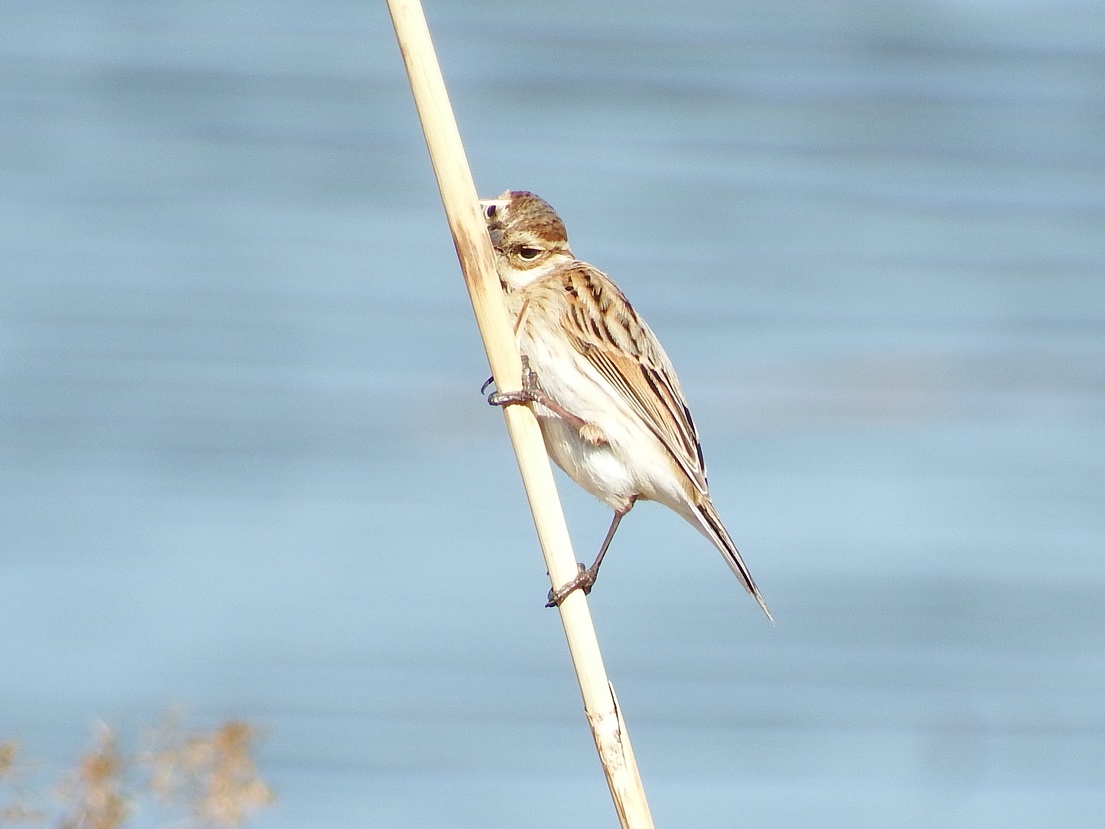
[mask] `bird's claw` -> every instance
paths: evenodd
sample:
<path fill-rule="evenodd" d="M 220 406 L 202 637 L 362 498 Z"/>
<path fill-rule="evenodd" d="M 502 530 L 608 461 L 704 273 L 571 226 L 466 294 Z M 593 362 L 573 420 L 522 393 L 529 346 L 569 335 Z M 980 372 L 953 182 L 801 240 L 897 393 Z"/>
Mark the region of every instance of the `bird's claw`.
<path fill-rule="evenodd" d="M 488 405 L 502 406 L 537 402 L 539 398 L 536 374 L 530 366 L 528 356 L 521 355 L 521 379 L 522 387 L 519 391 L 509 392 L 493 392 L 487 396 Z M 490 377 L 481 388 L 482 395 L 488 387 L 494 383 L 494 377 Z"/>
<path fill-rule="evenodd" d="M 550 589 L 545 607 L 557 607 L 573 592 L 578 589 L 582 589 L 585 595 L 589 595 L 597 577 L 597 570 L 593 571 L 591 568 L 587 568 L 581 563 L 577 563 L 579 571 L 575 577 L 557 589 Z"/>

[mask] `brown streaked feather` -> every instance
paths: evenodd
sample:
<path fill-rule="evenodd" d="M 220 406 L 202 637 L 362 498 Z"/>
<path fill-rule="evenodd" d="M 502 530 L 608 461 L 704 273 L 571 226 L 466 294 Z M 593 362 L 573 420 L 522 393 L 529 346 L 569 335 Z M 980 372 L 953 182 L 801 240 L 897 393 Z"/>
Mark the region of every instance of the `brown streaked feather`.
<path fill-rule="evenodd" d="M 566 293 L 573 297 L 561 321 L 564 331 L 573 347 L 594 366 L 662 444 L 686 475 L 692 486 L 704 496 L 707 492 L 705 468 L 697 432 L 671 364 L 655 337 L 621 292 L 606 275 L 586 263 L 577 261 L 558 275 Z M 594 305 L 595 311 L 589 311 L 586 305 Z"/>

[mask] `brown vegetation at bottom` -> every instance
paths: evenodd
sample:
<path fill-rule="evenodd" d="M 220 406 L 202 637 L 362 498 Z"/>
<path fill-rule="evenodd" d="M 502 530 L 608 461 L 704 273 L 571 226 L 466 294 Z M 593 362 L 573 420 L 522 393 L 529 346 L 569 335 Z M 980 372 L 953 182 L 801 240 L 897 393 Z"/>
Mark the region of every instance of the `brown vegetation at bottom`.
<path fill-rule="evenodd" d="M 210 732 L 182 730 L 178 717 L 170 716 L 147 736 L 146 748 L 131 757 L 120 754 L 114 732 L 103 723 L 95 726 L 92 745 L 53 789 L 51 797 L 44 797 L 28 784 L 37 766 L 23 759 L 16 741 L 0 742 L 0 826 L 55 826 L 59 829 L 123 829 L 137 806 L 146 801 L 168 811 L 187 813 L 197 825 L 237 827 L 274 800 L 270 788 L 259 776 L 251 754 L 258 732 L 246 722 L 230 721 Z"/>

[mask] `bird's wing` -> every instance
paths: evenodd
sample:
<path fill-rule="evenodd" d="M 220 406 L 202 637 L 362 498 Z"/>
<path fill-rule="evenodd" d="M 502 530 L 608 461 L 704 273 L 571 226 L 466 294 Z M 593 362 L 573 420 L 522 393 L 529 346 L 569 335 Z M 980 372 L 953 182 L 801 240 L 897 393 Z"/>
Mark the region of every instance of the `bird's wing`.
<path fill-rule="evenodd" d="M 572 345 L 610 384 L 616 393 L 660 441 L 694 486 L 704 495 L 707 491 L 706 474 L 697 431 L 670 361 L 652 332 L 613 282 L 604 274 L 586 263 L 576 262 L 561 272 L 562 285 L 567 297 L 567 306 L 561 321 L 563 329 Z"/>

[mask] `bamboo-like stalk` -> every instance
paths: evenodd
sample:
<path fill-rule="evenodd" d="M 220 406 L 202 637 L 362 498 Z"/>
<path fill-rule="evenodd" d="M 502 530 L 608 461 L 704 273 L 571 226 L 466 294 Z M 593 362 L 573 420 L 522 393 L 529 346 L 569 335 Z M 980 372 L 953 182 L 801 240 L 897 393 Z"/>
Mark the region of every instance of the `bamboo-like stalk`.
<path fill-rule="evenodd" d="M 419 0 L 387 0 L 457 253 L 496 385 L 504 392 L 520 388 L 521 362 L 505 307 L 475 187 L 421 5 Z M 575 590 L 560 604 L 560 616 L 582 695 L 586 715 L 623 829 L 650 829 L 653 824 L 626 729 L 606 673 L 584 593 Z M 526 406 L 508 406 L 503 409 L 552 585 L 557 588 L 577 575 L 577 563 L 537 422 Z"/>

